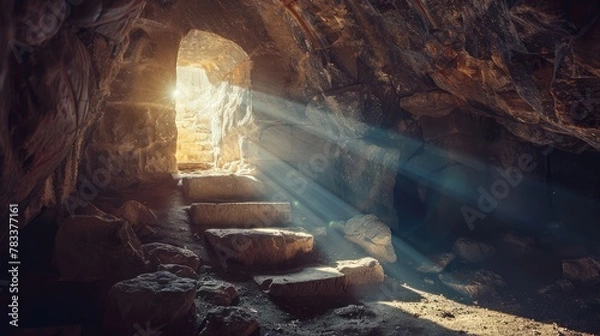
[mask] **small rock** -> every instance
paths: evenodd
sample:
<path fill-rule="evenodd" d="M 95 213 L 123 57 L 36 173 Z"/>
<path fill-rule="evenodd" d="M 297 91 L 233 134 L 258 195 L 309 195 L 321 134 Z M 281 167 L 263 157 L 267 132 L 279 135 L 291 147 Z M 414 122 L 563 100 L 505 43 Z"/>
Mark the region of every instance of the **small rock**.
<path fill-rule="evenodd" d="M 147 325 L 157 328 L 182 322 L 187 314 L 195 307 L 194 302 L 196 291 L 197 281 L 179 277 L 169 272 L 159 271 L 159 272 L 142 274 L 132 279 L 122 281 L 115 284 L 109 289 L 104 324 L 108 330 L 118 330 L 120 334 L 126 334 L 133 335 L 133 325 Z"/>
<path fill-rule="evenodd" d="M 439 273 L 443 271 L 450 263 L 456 259 L 456 255 L 453 253 L 442 253 L 429 256 L 427 261 L 423 262 L 421 265 L 417 267 L 417 271 L 423 273 Z"/>
<path fill-rule="evenodd" d="M 137 225 L 141 225 L 154 226 L 158 223 L 158 219 L 155 213 L 150 209 L 143 204 L 137 201 L 133 200 L 128 200 L 121 205 L 113 214 L 126 220 L 133 226 Z"/>
<path fill-rule="evenodd" d="M 152 243 L 144 244 L 143 246 L 146 250 L 155 260 L 159 264 L 176 264 L 188 266 L 194 271 L 199 268 L 200 260 L 197 254 L 189 250 L 168 244 L 155 242 L 157 243 Z"/>
<path fill-rule="evenodd" d="M 377 284 L 383 283 L 385 277 L 383 268 L 377 259 L 367 257 L 356 260 L 348 260 L 338 261 L 336 267 L 337 270 L 345 275 L 345 279 L 346 285 L 352 287 L 357 286 Z"/>
<path fill-rule="evenodd" d="M 167 271 L 176 275 L 180 277 L 192 279 L 197 280 L 198 276 L 196 272 L 190 267 L 185 265 L 175 264 L 161 264 L 157 267 L 159 271 Z"/>
<path fill-rule="evenodd" d="M 277 297 L 294 298 L 298 297 L 327 296 L 335 296 L 345 293 L 346 287 L 344 274 L 331 267 L 319 266 L 317 267 L 309 267 L 297 272 L 281 275 L 277 275 L 255 276 L 254 279 L 261 289 L 268 291 L 269 294 Z"/>
<path fill-rule="evenodd" d="M 343 231 L 346 239 L 362 247 L 368 253 L 375 258 L 384 263 L 391 263 L 396 261 L 397 259 L 392 243 L 392 237 L 390 228 L 386 224 L 382 222 L 374 215 L 359 215 L 349 219 L 344 225 L 332 225 Z"/>
<path fill-rule="evenodd" d="M 490 259 L 496 255 L 496 249 L 492 246 L 485 243 L 481 242 L 465 237 L 461 237 L 456 240 L 453 247 L 453 252 L 462 260 L 468 263 L 478 263 Z"/>
<path fill-rule="evenodd" d="M 225 282 L 217 281 L 203 281 L 198 291 L 198 296 L 202 298 L 207 302 L 215 305 L 224 306 L 230 306 L 239 295 L 237 291 L 233 285 L 229 283 Z"/>
<path fill-rule="evenodd" d="M 338 316 L 343 317 L 355 319 L 356 318 L 372 318 L 376 316 L 376 313 L 364 306 L 352 305 L 347 305 L 349 306 L 334 309 L 333 313 Z"/>
<path fill-rule="evenodd" d="M 596 257 L 591 256 L 589 257 L 574 259 L 566 259 L 562 260 L 562 264 L 563 276 L 567 279 L 593 285 L 594 284 L 600 283 L 600 259 Z"/>
<path fill-rule="evenodd" d="M 539 290 L 538 291 L 539 294 L 545 294 L 553 292 L 569 292 L 574 289 L 574 286 L 572 282 L 568 280 L 564 279 L 559 279 L 561 280 L 558 280 L 552 284 L 544 287 Z"/>
<path fill-rule="evenodd" d="M 498 289 L 506 286 L 506 284 L 502 278 L 502 277 L 495 273 L 487 270 L 469 270 L 465 271 L 457 271 L 438 275 L 441 282 L 445 285 L 457 291 L 474 299 L 487 296 L 495 295 Z"/>
<path fill-rule="evenodd" d="M 518 233 L 511 231 L 502 236 L 498 243 L 501 250 L 506 254 L 513 257 L 519 257 L 531 254 L 534 251 L 535 241 L 533 238 L 520 235 Z"/>
<path fill-rule="evenodd" d="M 255 312 L 245 307 L 234 307 L 219 307 L 209 311 L 202 324 L 202 328 L 198 336 L 249 336 L 255 333 L 259 328 L 258 320 Z"/>

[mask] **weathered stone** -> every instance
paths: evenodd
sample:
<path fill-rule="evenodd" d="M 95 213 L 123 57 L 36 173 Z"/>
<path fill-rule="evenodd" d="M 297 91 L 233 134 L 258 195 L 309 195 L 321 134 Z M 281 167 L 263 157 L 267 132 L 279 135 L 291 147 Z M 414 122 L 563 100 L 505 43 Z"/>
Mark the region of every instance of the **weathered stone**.
<path fill-rule="evenodd" d="M 336 264 L 336 269 L 345 275 L 345 282 L 348 287 L 377 284 L 383 283 L 385 276 L 383 268 L 377 259 L 367 257 L 356 260 L 348 260 L 338 261 Z"/>
<path fill-rule="evenodd" d="M 424 273 L 439 273 L 443 271 L 446 267 L 456 259 L 456 255 L 453 253 L 440 253 L 442 254 L 437 254 L 429 256 L 428 259 L 417 267 L 417 271 Z"/>
<path fill-rule="evenodd" d="M 229 306 L 237 299 L 239 295 L 235 287 L 231 284 L 226 282 L 218 281 L 203 281 L 198 289 L 198 296 L 202 298 L 207 302 L 217 305 L 222 306 Z"/>
<path fill-rule="evenodd" d="M 570 280 L 591 284 L 600 283 L 600 259 L 591 255 L 590 257 L 581 258 L 577 259 L 566 259 L 562 261 L 562 268 L 564 277 Z"/>
<path fill-rule="evenodd" d="M 231 200 L 243 201 L 258 200 L 264 197 L 265 190 L 262 182 L 251 176 L 243 175 L 210 175 L 195 177 L 184 178 L 182 182 L 184 193 L 187 199 L 194 202 L 199 202 L 221 200 L 233 201 Z"/>
<path fill-rule="evenodd" d="M 129 224 L 122 220 L 115 220 L 94 216 L 75 216 L 61 221 L 55 240 L 55 257 L 62 280 L 75 280 L 84 281 L 109 279 L 114 280 L 119 280 L 135 276 L 145 271 L 150 264 L 144 255 L 142 246 Z"/>
<path fill-rule="evenodd" d="M 556 292 L 569 292 L 574 289 L 574 286 L 572 282 L 568 280 L 564 279 L 561 279 L 549 285 L 543 287 L 538 290 L 539 295 L 540 294 L 546 294 Z"/>
<path fill-rule="evenodd" d="M 279 202 L 245 202 L 243 203 L 195 203 L 191 205 L 190 212 L 192 223 L 196 225 L 219 227 L 267 227 L 285 224 L 291 222 L 291 207 L 289 203 Z"/>
<path fill-rule="evenodd" d="M 252 336 L 259 328 L 258 320 L 256 312 L 244 307 L 219 307 L 209 311 L 203 322 L 203 327 L 198 335 L 199 336 L 211 336 L 215 335 L 224 336 Z"/>
<path fill-rule="evenodd" d="M 254 279 L 261 289 L 276 297 L 288 298 L 330 296 L 340 295 L 344 293 L 346 289 L 345 275 L 333 267 L 317 266 L 319 267 L 307 267 L 300 271 L 283 275 L 265 275 L 255 276 Z"/>
<path fill-rule="evenodd" d="M 341 228 L 344 233 L 346 239 L 360 246 L 368 253 L 375 258 L 384 263 L 396 261 L 397 257 L 394 250 L 391 239 L 391 231 L 389 227 L 378 220 L 376 216 L 372 215 L 358 215 L 348 220 Z"/>
<path fill-rule="evenodd" d="M 184 318 L 194 307 L 194 302 L 196 291 L 197 281 L 179 277 L 167 271 L 158 271 L 160 272 L 142 274 L 134 278 L 116 283 L 109 290 L 104 324 L 107 330 L 116 331 L 120 334 L 126 334 L 127 331 L 131 331 L 130 336 L 134 331 L 135 325 L 144 327 L 149 326 L 157 329 L 163 326 L 182 323 Z"/>
<path fill-rule="evenodd" d="M 465 271 L 456 271 L 449 273 L 439 274 L 438 277 L 443 284 L 453 289 L 462 294 L 474 299 L 491 296 L 497 294 L 498 289 L 507 286 L 501 276 L 493 272 L 485 270 L 467 270 Z"/>
<path fill-rule="evenodd" d="M 206 236 L 208 241 L 212 246 L 223 263 L 231 260 L 242 264 L 246 266 L 259 265 L 274 265 L 288 262 L 297 257 L 305 255 L 312 252 L 314 244 L 314 239 L 312 235 L 302 232 L 297 232 L 281 229 L 270 229 L 210 229 L 205 231 Z"/>
<path fill-rule="evenodd" d="M 530 237 L 523 236 L 511 231 L 503 235 L 498 242 L 500 250 L 504 253 L 510 256 L 517 257 L 521 257 L 533 253 L 535 248 L 535 240 Z"/>
<path fill-rule="evenodd" d="M 430 116 L 435 117 L 444 116 L 451 113 L 450 112 L 454 109 L 467 103 L 458 97 L 441 90 L 432 90 L 432 91 L 421 93 L 406 97 L 400 98 L 400 107 L 415 115 L 422 116 Z"/>
<path fill-rule="evenodd" d="M 158 271 L 167 271 L 176 275 L 180 277 L 192 279 L 196 280 L 197 278 L 198 280 L 198 274 L 190 267 L 185 265 L 175 264 L 162 264 L 158 265 Z"/>
<path fill-rule="evenodd" d="M 190 250 L 163 243 L 149 243 L 142 246 L 152 257 L 155 257 L 159 264 L 176 264 L 188 266 L 193 270 L 198 269 L 200 262 L 198 255 Z"/>
<path fill-rule="evenodd" d="M 143 204 L 137 201 L 133 200 L 128 200 L 121 205 L 113 214 L 126 220 L 133 226 L 140 225 L 145 225 L 152 226 L 157 225 L 158 219 L 155 213 L 150 209 Z"/>
<path fill-rule="evenodd" d="M 496 254 L 496 250 L 493 246 L 465 237 L 461 237 L 456 240 L 453 246 L 453 252 L 462 260 L 468 263 L 476 263 L 484 261 L 494 257 Z"/>

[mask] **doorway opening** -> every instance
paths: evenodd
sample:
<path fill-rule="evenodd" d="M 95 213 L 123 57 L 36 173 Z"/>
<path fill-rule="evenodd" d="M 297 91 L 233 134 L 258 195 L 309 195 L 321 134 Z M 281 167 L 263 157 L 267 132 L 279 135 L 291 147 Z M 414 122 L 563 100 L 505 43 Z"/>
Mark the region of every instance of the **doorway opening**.
<path fill-rule="evenodd" d="M 240 138 L 251 120 L 250 87 L 250 77 L 251 63 L 249 57 L 239 45 L 216 34 L 198 30 L 192 30 L 181 40 L 177 62 L 177 77 L 176 88 L 173 93 L 176 106 L 176 123 L 178 132 L 176 157 L 179 170 L 201 170 L 222 168 L 242 159 L 240 148 Z"/>

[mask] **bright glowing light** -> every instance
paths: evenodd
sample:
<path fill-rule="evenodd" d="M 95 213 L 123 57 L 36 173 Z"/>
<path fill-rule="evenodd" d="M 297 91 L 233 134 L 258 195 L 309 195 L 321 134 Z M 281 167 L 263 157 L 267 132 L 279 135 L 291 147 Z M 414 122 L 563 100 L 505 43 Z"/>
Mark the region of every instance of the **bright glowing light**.
<path fill-rule="evenodd" d="M 181 93 L 179 89 L 175 88 L 172 92 L 172 96 L 175 100 L 176 99 L 179 97 Z"/>

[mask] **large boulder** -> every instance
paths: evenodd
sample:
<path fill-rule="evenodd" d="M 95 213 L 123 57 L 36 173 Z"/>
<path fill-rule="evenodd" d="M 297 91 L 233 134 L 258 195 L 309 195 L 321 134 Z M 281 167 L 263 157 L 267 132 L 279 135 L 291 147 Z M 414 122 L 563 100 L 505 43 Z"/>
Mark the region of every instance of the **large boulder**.
<path fill-rule="evenodd" d="M 108 295 L 104 325 L 105 330 L 118 335 L 132 335 L 140 327 L 158 332 L 166 328 L 173 328 L 186 323 L 185 318 L 195 308 L 194 303 L 197 281 L 179 277 L 167 271 L 158 271 L 160 272 L 142 274 L 134 278 L 116 283 L 110 289 Z"/>
<path fill-rule="evenodd" d="M 384 263 L 396 262 L 397 258 L 392 243 L 391 229 L 374 215 L 358 215 L 350 219 L 344 224 L 337 225 L 336 228 L 340 229 L 344 234 L 345 238 L 363 248 L 369 254 L 373 257 Z"/>
<path fill-rule="evenodd" d="M 59 224 L 59 228 L 55 240 L 55 259 L 59 269 L 62 280 L 82 281 L 101 280 L 121 280 L 135 276 L 147 270 L 149 263 L 144 254 L 141 243 L 130 226 L 126 221 L 95 216 L 76 216 L 62 220 Z"/>

